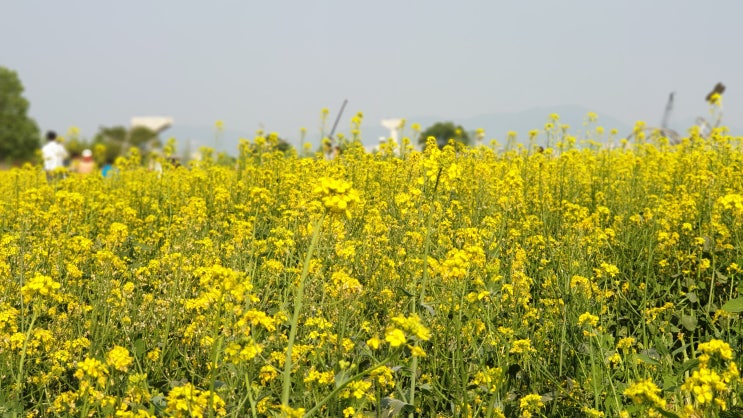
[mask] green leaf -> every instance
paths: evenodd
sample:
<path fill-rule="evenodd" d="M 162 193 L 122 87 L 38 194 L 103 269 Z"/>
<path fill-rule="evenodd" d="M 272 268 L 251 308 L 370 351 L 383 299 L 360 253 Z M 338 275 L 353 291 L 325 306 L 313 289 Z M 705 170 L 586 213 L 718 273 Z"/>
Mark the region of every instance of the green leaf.
<path fill-rule="evenodd" d="M 155 396 L 154 396 L 150 399 L 150 403 L 155 407 L 155 411 L 158 412 L 162 412 L 166 409 L 167 403 L 165 397 L 161 395 L 157 395 Z"/>
<path fill-rule="evenodd" d="M 657 409 L 658 412 L 663 416 L 667 418 L 680 418 L 677 414 L 667 411 L 661 409 Z"/>
<path fill-rule="evenodd" d="M 696 329 L 698 321 L 697 321 L 696 317 L 689 315 L 683 315 L 680 321 L 681 325 L 683 325 L 686 330 L 690 331 L 694 331 L 694 329 Z"/>
<path fill-rule="evenodd" d="M 414 296 L 413 294 L 409 292 L 405 289 L 401 287 L 397 286 L 396 289 L 397 290 L 403 294 L 408 297 L 410 297 Z"/>
<path fill-rule="evenodd" d="M 700 300 L 695 292 L 688 292 L 687 294 L 686 292 L 686 297 L 689 301 L 693 303 L 696 303 Z"/>
<path fill-rule="evenodd" d="M 743 408 L 737 406 L 733 406 L 730 410 L 720 412 L 719 418 L 743 418 Z"/>
<path fill-rule="evenodd" d="M 665 391 L 674 391 L 678 385 L 678 377 L 672 374 L 663 374 L 662 378 L 663 380 L 663 384 L 662 389 Z"/>
<path fill-rule="evenodd" d="M 427 304 L 423 303 L 421 303 L 420 306 L 426 310 L 431 316 L 435 316 L 435 311 L 433 307 Z"/>
<path fill-rule="evenodd" d="M 739 298 L 732 299 L 727 302 L 720 308 L 728 312 L 735 313 L 743 312 L 743 297 L 737 297 Z"/>
<path fill-rule="evenodd" d="M 676 349 L 670 354 L 674 357 L 675 357 L 684 352 L 688 349 L 689 344 L 683 344 L 683 345 Z M 678 332 L 680 331 L 675 331 Z"/>
<path fill-rule="evenodd" d="M 729 409 L 730 410 L 720 412 L 720 418 L 743 418 L 743 408 L 742 408 L 738 406 L 735 406 Z"/>
<path fill-rule="evenodd" d="M 133 351 L 136 357 L 141 357 L 146 351 L 145 342 L 141 339 L 137 339 L 133 344 Z"/>
<path fill-rule="evenodd" d="M 433 393 L 433 388 L 430 383 L 426 383 L 421 385 L 417 388 L 423 393 L 424 393 L 428 394 Z"/>
<path fill-rule="evenodd" d="M 381 416 L 387 418 L 395 417 L 404 414 L 408 412 L 414 412 L 415 410 L 414 406 L 400 400 L 392 398 L 386 397 L 380 400 L 380 407 L 382 414 Z"/>
<path fill-rule="evenodd" d="M 335 388 L 338 388 L 345 383 L 347 379 L 347 375 L 346 371 L 341 370 L 343 371 L 338 372 L 334 377 Z"/>
<path fill-rule="evenodd" d="M 713 239 L 709 236 L 704 236 L 703 239 L 704 237 L 703 251 L 708 252 L 712 251 L 714 248 L 714 243 Z"/>
<path fill-rule="evenodd" d="M 699 360 L 697 359 L 690 359 L 683 363 L 680 370 L 679 370 L 678 374 L 683 374 L 691 370 L 699 365 Z"/>
<path fill-rule="evenodd" d="M 637 356 L 640 360 L 648 364 L 656 365 L 660 365 L 660 361 L 653 359 L 646 354 L 640 352 Z"/>

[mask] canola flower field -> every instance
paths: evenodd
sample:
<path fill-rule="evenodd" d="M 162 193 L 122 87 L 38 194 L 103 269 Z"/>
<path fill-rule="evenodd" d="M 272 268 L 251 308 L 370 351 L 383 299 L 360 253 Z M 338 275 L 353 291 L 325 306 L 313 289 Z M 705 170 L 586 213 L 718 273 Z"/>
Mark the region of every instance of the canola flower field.
<path fill-rule="evenodd" d="M 743 141 L 718 128 L 706 139 L 694 131 L 678 145 L 639 131 L 634 139 L 615 149 L 574 146 L 576 138 L 565 137 L 552 148 L 520 147 L 498 152 L 484 146 L 465 148 L 428 146 L 422 153 L 404 145 L 401 155 L 388 148 L 374 155 L 352 145 L 337 159 L 303 158 L 275 151 L 273 138 L 260 137 L 243 145 L 237 166 L 221 166 L 208 159 L 185 168 L 165 165 L 162 173 L 144 170 L 137 152 L 117 162 L 118 173 L 111 178 L 70 176 L 50 183 L 38 168 L 28 167 L 0 172 L 0 411 L 7 416 L 205 417 L 209 416 L 434 417 L 693 417 L 742 416 L 743 384 L 737 365 L 742 357 L 743 195 Z"/>

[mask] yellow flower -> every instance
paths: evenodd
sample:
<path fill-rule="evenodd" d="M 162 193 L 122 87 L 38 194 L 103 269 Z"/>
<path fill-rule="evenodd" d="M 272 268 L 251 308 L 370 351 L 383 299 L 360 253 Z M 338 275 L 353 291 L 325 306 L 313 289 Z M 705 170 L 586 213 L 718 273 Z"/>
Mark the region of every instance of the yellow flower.
<path fill-rule="evenodd" d="M 588 312 L 587 312 L 580 315 L 578 321 L 578 325 L 588 324 L 589 325 L 595 327 L 598 323 L 599 317 L 592 314 Z"/>
<path fill-rule="evenodd" d="M 602 412 L 596 409 L 588 407 L 584 407 L 583 406 L 582 411 L 585 415 L 586 416 L 592 418 L 602 418 L 606 415 Z"/>
<path fill-rule="evenodd" d="M 133 359 L 126 348 L 119 346 L 114 346 L 114 348 L 109 351 L 106 357 L 106 364 L 111 367 L 119 371 L 126 372 L 133 361 Z"/>
<path fill-rule="evenodd" d="M 631 349 L 634 345 L 636 341 L 636 339 L 632 337 L 626 337 L 619 340 L 616 346 L 618 350 L 620 349 L 626 352 Z"/>
<path fill-rule="evenodd" d="M 79 396 L 77 392 L 67 391 L 61 393 L 54 399 L 51 410 L 57 413 L 67 413 L 71 414 L 76 411 L 77 407 L 76 402 Z"/>
<path fill-rule="evenodd" d="M 318 185 L 314 188 L 314 193 L 319 195 L 325 208 L 329 211 L 335 213 L 342 213 L 350 218 L 350 207 L 359 202 L 360 198 L 358 192 L 352 188 L 352 184 L 345 181 L 324 177 L 318 180 Z"/>
<path fill-rule="evenodd" d="M 358 399 L 362 399 L 366 394 L 368 390 L 372 387 L 372 383 L 368 381 L 357 380 L 348 384 L 340 394 L 340 397 L 343 399 L 353 398 Z"/>
<path fill-rule="evenodd" d="M 87 358 L 82 361 L 77 363 L 77 370 L 74 375 L 74 376 L 80 380 L 87 379 L 92 379 L 100 386 L 104 386 L 108 374 L 108 370 L 105 364 L 94 358 Z"/>
<path fill-rule="evenodd" d="M 287 418 L 302 418 L 305 414 L 306 411 L 305 408 L 294 408 L 284 405 L 280 405 L 279 408 L 282 414 L 281 416 Z"/>
<path fill-rule="evenodd" d="M 369 347 L 374 350 L 378 349 L 382 341 L 378 338 L 377 337 L 373 337 L 369 339 L 366 342 Z"/>
<path fill-rule="evenodd" d="M 404 333 L 402 330 L 395 328 L 389 328 L 385 334 L 385 340 L 393 347 L 398 347 L 402 345 L 406 342 L 406 338 Z"/>
<path fill-rule="evenodd" d="M 430 330 L 421 323 L 419 316 L 414 314 L 408 317 L 398 316 L 391 318 L 392 322 L 405 331 L 410 334 L 414 335 L 421 340 L 426 341 L 430 339 Z"/>
<path fill-rule="evenodd" d="M 528 339 L 522 339 L 518 340 L 512 341 L 511 348 L 508 353 L 521 354 L 536 352 L 536 351 L 531 345 L 531 341 Z"/>
<path fill-rule="evenodd" d="M 259 355 L 263 350 L 262 346 L 254 342 L 251 338 L 247 338 L 242 344 L 232 341 L 225 348 L 225 360 L 233 364 L 239 364 L 253 359 Z"/>
<path fill-rule="evenodd" d="M 259 372 L 259 376 L 261 383 L 265 385 L 267 383 L 273 380 L 278 376 L 278 372 L 275 367 L 269 365 L 265 365 L 261 367 Z"/>
<path fill-rule="evenodd" d="M 342 411 L 343 413 L 344 418 L 350 418 L 356 416 L 356 411 L 354 407 L 347 407 Z"/>
<path fill-rule="evenodd" d="M 147 353 L 147 357 L 150 361 L 155 362 L 159 360 L 160 356 L 160 350 L 159 348 L 155 348 Z"/>
<path fill-rule="evenodd" d="M 167 400 L 167 406 L 165 412 L 170 414 L 175 417 L 202 417 L 211 413 L 220 416 L 226 415 L 225 402 L 216 394 L 207 390 L 203 392 L 189 383 L 185 383 L 187 384 L 175 387 L 168 393 Z M 211 410 L 208 409 L 209 405 L 211 405 Z"/>
<path fill-rule="evenodd" d="M 407 346 L 411 351 L 412 356 L 417 357 L 426 357 L 426 354 L 424 350 L 418 346 L 414 346 L 409 344 Z"/>
<path fill-rule="evenodd" d="M 661 390 L 650 379 L 646 379 L 634 383 L 627 387 L 623 393 L 627 397 L 631 398 L 634 403 L 639 404 L 648 404 L 653 407 L 662 408 L 665 404 L 663 400 L 660 396 Z"/>
<path fill-rule="evenodd" d="M 335 382 L 335 373 L 331 370 L 324 372 L 320 372 L 316 370 L 313 366 L 307 373 L 304 379 L 304 383 L 318 382 L 318 383 L 327 385 Z"/>
<path fill-rule="evenodd" d="M 57 291 L 62 285 L 58 282 L 54 281 L 51 277 L 43 275 L 37 272 L 32 278 L 27 281 L 25 285 L 20 289 L 25 303 L 29 303 L 35 296 L 49 296 L 53 297 L 57 296 Z"/>
<path fill-rule="evenodd" d="M 544 405 L 541 395 L 537 394 L 527 394 L 520 399 L 519 403 L 519 407 L 522 412 L 530 413 L 538 412 Z"/>
<path fill-rule="evenodd" d="M 715 92 L 710 95 L 708 101 L 711 105 L 718 105 L 722 102 L 721 101 L 722 96 L 718 93 Z"/>
<path fill-rule="evenodd" d="M 383 366 L 375 369 L 371 372 L 370 376 L 381 386 L 390 388 L 394 387 L 395 383 L 393 375 L 393 370 L 389 367 Z"/>
<path fill-rule="evenodd" d="M 700 343 L 698 346 L 698 350 L 709 355 L 716 354 L 723 360 L 732 360 L 733 356 L 733 352 L 729 344 L 721 340 L 714 339 L 710 341 L 705 343 Z"/>

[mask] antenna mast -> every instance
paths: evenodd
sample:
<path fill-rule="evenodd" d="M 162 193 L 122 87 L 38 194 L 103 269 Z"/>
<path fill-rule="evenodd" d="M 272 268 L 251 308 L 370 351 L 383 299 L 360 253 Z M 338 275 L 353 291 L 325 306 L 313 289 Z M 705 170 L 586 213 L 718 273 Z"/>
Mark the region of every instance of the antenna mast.
<path fill-rule="evenodd" d="M 673 110 L 674 98 L 675 92 L 671 92 L 669 95 L 668 101 L 666 106 L 662 120 L 661 126 L 664 130 L 668 128 L 668 124 L 672 110 Z"/>
<path fill-rule="evenodd" d="M 328 137 L 331 141 L 331 142 L 335 142 L 333 137 L 338 124 L 341 117 L 347 104 L 348 100 L 349 99 L 344 99 L 344 101 L 337 116 L 330 133 Z"/>

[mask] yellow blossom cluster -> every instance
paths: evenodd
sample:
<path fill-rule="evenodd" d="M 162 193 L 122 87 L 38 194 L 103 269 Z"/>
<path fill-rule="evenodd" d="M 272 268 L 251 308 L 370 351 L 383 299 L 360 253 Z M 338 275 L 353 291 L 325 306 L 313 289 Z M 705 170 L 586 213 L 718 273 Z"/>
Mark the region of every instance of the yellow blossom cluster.
<path fill-rule="evenodd" d="M 549 115 L 540 129 L 491 138 L 478 129 L 474 146 L 426 144 L 418 124 L 400 123 L 400 142 L 388 141 L 375 152 L 367 152 L 359 142 L 363 114 L 354 114 L 347 132 L 324 141 L 330 153 L 317 153 L 310 129 L 303 132 L 304 147 L 293 151 L 272 132 L 241 140 L 237 156 L 219 155 L 205 148 L 201 160 L 173 164 L 158 158 L 162 171 L 148 171 L 149 155 L 125 149 L 111 177 L 75 175 L 49 180 L 37 165 L 0 170 L 0 409 L 12 415 L 43 416 L 363 416 L 389 414 L 431 416 L 720 416 L 743 405 L 739 370 L 743 265 L 743 141 L 721 127 L 691 130 L 676 141 L 641 121 L 627 139 L 614 129 L 597 127 L 598 114 L 585 115 L 582 135 L 574 134 L 558 115 Z M 178 156 L 177 141 L 168 141 L 167 153 Z"/>
<path fill-rule="evenodd" d="M 51 277 L 37 273 L 27 281 L 25 285 L 21 289 L 25 304 L 32 301 L 34 297 L 38 296 L 43 297 L 53 297 L 57 296 L 58 291 L 62 285 L 58 282 L 53 280 Z"/>
<path fill-rule="evenodd" d="M 729 396 L 739 387 L 740 373 L 736 363 L 733 359 L 733 351 L 728 343 L 714 339 L 700 344 L 696 348 L 701 353 L 698 357 L 699 365 L 685 381 L 681 387 L 683 391 L 693 396 L 694 404 L 689 406 L 693 412 L 697 408 L 724 411 L 728 409 Z"/>
<path fill-rule="evenodd" d="M 226 416 L 225 403 L 220 396 L 208 390 L 201 390 L 186 382 L 186 384 L 172 388 L 168 394 L 166 412 L 175 417 L 202 417 L 210 415 L 222 416 Z"/>
<path fill-rule="evenodd" d="M 324 177 L 318 180 L 318 183 L 313 192 L 320 197 L 325 208 L 331 212 L 344 214 L 350 218 L 350 207 L 360 201 L 360 197 L 358 192 L 352 188 L 352 183 L 342 180 Z"/>

